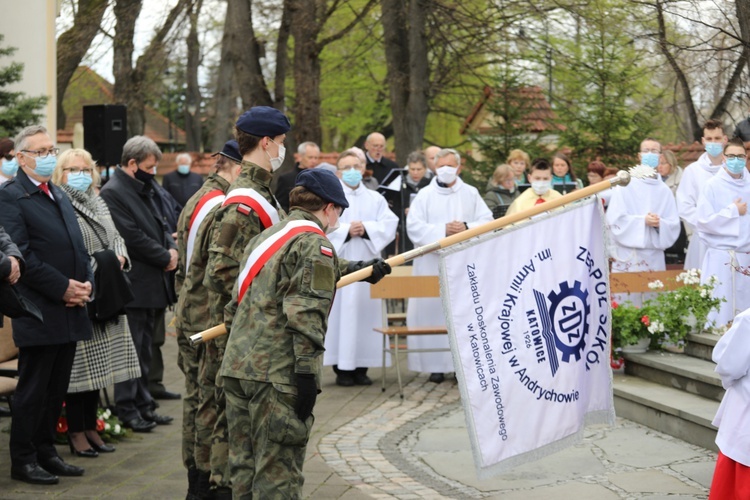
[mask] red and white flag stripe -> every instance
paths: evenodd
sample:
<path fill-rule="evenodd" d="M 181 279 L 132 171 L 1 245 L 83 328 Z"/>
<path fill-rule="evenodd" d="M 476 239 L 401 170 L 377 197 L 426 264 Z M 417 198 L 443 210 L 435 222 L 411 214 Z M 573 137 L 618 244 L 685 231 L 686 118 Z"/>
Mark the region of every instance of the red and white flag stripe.
<path fill-rule="evenodd" d="M 260 194 L 252 188 L 235 188 L 228 193 L 224 201 L 222 206 L 234 204 L 243 204 L 249 206 L 257 213 L 264 228 L 266 229 L 279 222 L 279 215 L 277 210 Z"/>
<path fill-rule="evenodd" d="M 291 221 L 281 230 L 264 241 L 256 248 L 252 251 L 239 275 L 239 279 L 240 285 L 238 293 L 238 303 L 240 303 L 252 281 L 269 259 L 281 248 L 289 241 L 299 234 L 307 232 L 313 232 L 325 237 L 325 233 L 312 221 Z"/>
<path fill-rule="evenodd" d="M 198 230 L 205 218 L 212 209 L 223 202 L 225 198 L 224 194 L 222 190 L 216 189 L 204 194 L 199 201 L 192 215 L 188 225 L 188 234 L 186 252 L 186 256 L 185 273 L 187 274 L 190 266 L 191 258 L 194 248 L 195 240 Z"/>

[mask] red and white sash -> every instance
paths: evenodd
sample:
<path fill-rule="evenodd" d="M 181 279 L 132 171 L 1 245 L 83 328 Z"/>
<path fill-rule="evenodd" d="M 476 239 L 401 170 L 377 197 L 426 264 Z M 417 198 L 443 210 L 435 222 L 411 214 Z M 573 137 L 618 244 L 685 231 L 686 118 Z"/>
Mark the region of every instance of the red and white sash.
<path fill-rule="evenodd" d="M 188 225 L 188 235 L 186 253 L 186 258 L 185 271 L 187 275 L 189 269 L 197 232 L 205 218 L 212 209 L 223 202 L 225 198 L 223 191 L 219 189 L 215 189 L 208 192 L 202 196 L 195 208 Z"/>
<path fill-rule="evenodd" d="M 281 230 L 264 241 L 256 248 L 252 251 L 239 275 L 239 279 L 240 285 L 238 293 L 238 304 L 241 302 L 252 281 L 272 256 L 289 241 L 299 234 L 308 232 L 317 233 L 325 238 L 325 233 L 320 229 L 318 225 L 310 221 L 299 220 L 301 221 L 291 221 Z"/>
<path fill-rule="evenodd" d="M 230 191 L 227 195 L 222 205 L 225 206 L 232 204 L 239 204 L 238 210 L 244 206 L 249 208 L 245 213 L 249 213 L 249 209 L 251 209 L 257 213 L 259 217 L 264 229 L 266 229 L 279 222 L 279 215 L 277 211 L 265 198 L 252 188 L 237 188 Z"/>

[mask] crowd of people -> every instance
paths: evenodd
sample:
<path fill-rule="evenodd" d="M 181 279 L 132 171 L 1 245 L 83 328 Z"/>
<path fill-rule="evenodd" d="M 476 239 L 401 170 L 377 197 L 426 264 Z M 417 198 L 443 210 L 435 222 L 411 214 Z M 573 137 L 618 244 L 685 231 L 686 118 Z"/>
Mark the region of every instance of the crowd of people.
<path fill-rule="evenodd" d="M 85 469 L 64 462 L 54 447 L 57 418 L 65 400 L 71 454 L 91 458 L 116 451 L 95 431 L 100 389 L 114 386 L 115 412 L 125 427 L 141 433 L 172 422 L 172 417 L 156 413 L 158 399 L 181 398 L 162 385 L 166 309 L 173 305 L 178 347 L 177 363 L 184 374 L 182 459 L 188 473 L 188 498 L 263 498 L 277 494 L 298 495 L 303 481 L 302 468 L 323 366 L 331 366 L 339 386 L 371 385 L 368 369 L 381 365 L 381 340 L 372 330 L 381 323 L 380 305 L 370 297 L 368 284 L 356 283 L 335 292 L 336 281 L 343 275 L 372 266 L 371 284 L 391 271 L 382 257 L 430 243 L 509 214 L 518 213 L 584 187 L 564 152 L 532 159 L 522 150 L 511 150 L 506 162 L 496 167 L 483 193 L 461 180 L 462 160 L 458 151 L 434 146 L 409 154 L 403 168 L 385 156 L 386 137 L 373 131 L 361 149 L 354 147 L 339 154 L 335 165 L 321 163 L 320 147 L 311 141 L 298 144 L 294 168 L 272 182 L 286 155 L 285 138 L 292 126 L 283 112 L 259 105 L 242 114 L 235 126 L 235 134 L 214 157 L 213 170 L 206 179 L 192 171 L 190 154 L 177 155 L 177 170 L 157 182 L 154 175 L 163 153 L 149 137 L 135 136 L 125 143 L 120 165 L 101 171 L 86 150 L 70 149 L 61 153 L 44 127 L 26 127 L 14 140 L 0 140 L 0 276 L 40 309 L 44 322 L 29 316 L 13 318 L 13 337 L 19 349 L 19 378 L 10 436 L 11 478 L 35 484 L 56 484 L 61 476 L 81 476 Z M 611 237 L 612 271 L 621 272 L 665 270 L 665 254 L 687 250 L 685 268 L 702 268 L 702 278 L 719 277 L 716 293 L 727 300 L 708 320 L 725 325 L 750 306 L 750 224 L 746 216 L 750 187 L 744 142 L 726 137 L 721 122 L 709 119 L 704 128 L 705 154 L 684 169 L 655 139 L 643 139 L 631 184 L 600 192 Z M 407 358 L 410 370 L 429 373 L 429 380 L 440 384 L 454 369 L 450 352 L 411 352 Z M 436 326 L 444 316 L 439 298 L 410 299 L 406 317 L 409 326 Z M 408 337 L 410 349 L 448 348 L 446 335 Z M 597 159 L 587 165 L 587 184 L 595 184 L 618 174 Z M 413 275 L 438 275 L 438 256 L 429 254 L 414 260 Z M 189 337 L 223 322 L 229 334 L 195 346 Z"/>

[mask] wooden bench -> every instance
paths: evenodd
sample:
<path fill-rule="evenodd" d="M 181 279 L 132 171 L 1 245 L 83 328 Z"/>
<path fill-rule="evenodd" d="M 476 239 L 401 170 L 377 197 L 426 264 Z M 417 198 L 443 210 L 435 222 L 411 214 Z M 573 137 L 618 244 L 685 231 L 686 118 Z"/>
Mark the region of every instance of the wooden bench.
<path fill-rule="evenodd" d="M 403 388 L 400 368 L 401 354 L 412 352 L 445 352 L 450 348 L 422 349 L 409 349 L 404 342 L 405 338 L 411 335 L 424 335 L 447 334 L 446 326 L 422 327 L 390 326 L 386 303 L 387 299 L 435 298 L 440 296 L 439 280 L 437 276 L 413 276 L 403 273 L 399 274 L 387 276 L 378 283 L 371 286 L 371 298 L 381 299 L 382 309 L 382 327 L 373 329 L 383 335 L 382 367 L 383 371 L 381 389 L 385 392 L 386 354 L 390 353 L 396 368 L 399 387 L 399 395 L 403 400 Z"/>

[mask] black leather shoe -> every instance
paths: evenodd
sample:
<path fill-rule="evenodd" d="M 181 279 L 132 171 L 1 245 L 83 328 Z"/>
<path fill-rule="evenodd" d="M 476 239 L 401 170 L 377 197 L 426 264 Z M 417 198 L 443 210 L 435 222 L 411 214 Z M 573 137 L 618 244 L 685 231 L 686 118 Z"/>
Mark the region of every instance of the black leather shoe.
<path fill-rule="evenodd" d="M 165 425 L 170 424 L 174 420 L 173 417 L 168 416 L 164 415 L 160 415 L 156 414 L 153 410 L 150 410 L 141 414 L 143 420 L 154 423 L 160 425 Z"/>
<path fill-rule="evenodd" d="M 123 422 L 124 427 L 128 428 L 136 432 L 143 432 L 141 433 L 150 432 L 157 425 L 155 422 L 147 421 L 140 417 L 137 417 L 130 420 Z"/>
<path fill-rule="evenodd" d="M 58 476 L 52 474 L 36 463 L 33 463 L 20 466 L 11 466 L 11 477 L 13 480 L 17 480 L 32 484 L 50 485 L 59 483 L 59 480 Z"/>
<path fill-rule="evenodd" d="M 336 384 L 340 386 L 349 387 L 354 386 L 355 382 L 353 377 L 351 373 L 340 372 L 336 379 Z"/>
<path fill-rule="evenodd" d="M 48 472 L 60 476 L 83 476 L 85 469 L 66 463 L 59 456 L 48 459 L 39 461 L 39 465 Z"/>
<path fill-rule="evenodd" d="M 105 443 L 101 445 L 98 445 L 93 441 L 87 437 L 87 439 L 90 445 L 96 452 L 103 453 L 110 453 L 116 451 L 116 448 L 113 446 Z"/>
<path fill-rule="evenodd" d="M 151 393 L 152 398 L 162 400 L 177 400 L 181 399 L 181 394 L 171 392 L 167 390 L 161 391 L 155 391 Z"/>
<path fill-rule="evenodd" d="M 353 377 L 353 382 L 354 380 L 355 385 L 359 385 L 366 386 L 372 385 L 372 381 L 366 374 L 360 373 L 355 373 Z"/>
<path fill-rule="evenodd" d="M 432 373 L 429 378 L 429 381 L 435 383 L 442 383 L 445 379 L 445 377 L 443 373 Z"/>

